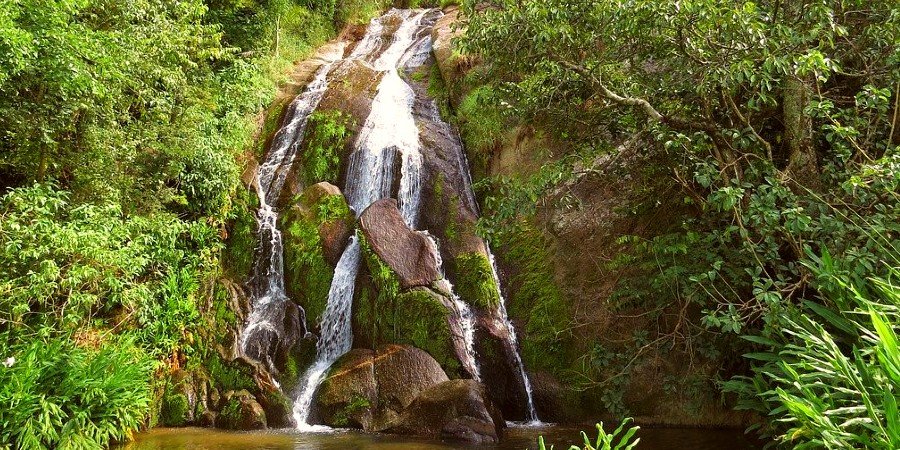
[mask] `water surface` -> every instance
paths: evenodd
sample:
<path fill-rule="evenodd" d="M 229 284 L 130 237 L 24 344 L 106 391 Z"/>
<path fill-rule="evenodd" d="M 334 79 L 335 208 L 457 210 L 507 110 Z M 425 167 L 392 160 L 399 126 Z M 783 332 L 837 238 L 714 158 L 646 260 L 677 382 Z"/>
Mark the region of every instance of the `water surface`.
<path fill-rule="evenodd" d="M 554 426 L 542 428 L 510 428 L 505 431 L 502 443 L 478 446 L 416 438 L 348 431 L 341 431 L 330 433 L 300 433 L 293 430 L 277 430 L 243 433 L 193 428 L 169 429 L 163 428 L 139 434 L 133 442 L 119 448 L 125 450 L 345 450 L 351 449 L 372 450 L 444 450 L 461 449 L 514 450 L 537 449 L 537 437 L 543 434 L 547 443 L 555 445 L 557 450 L 566 450 L 570 445 L 580 443 L 579 430 L 584 429 L 595 437 L 593 433 L 585 428 Z M 639 433 L 641 440 L 637 450 L 720 450 L 754 450 L 762 448 L 740 430 L 720 430 L 677 428 L 644 428 Z"/>

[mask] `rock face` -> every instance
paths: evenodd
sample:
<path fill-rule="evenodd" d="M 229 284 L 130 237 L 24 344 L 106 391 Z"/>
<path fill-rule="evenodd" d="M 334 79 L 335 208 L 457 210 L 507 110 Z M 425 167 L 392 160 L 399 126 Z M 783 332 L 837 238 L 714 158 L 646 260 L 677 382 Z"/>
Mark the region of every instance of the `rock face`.
<path fill-rule="evenodd" d="M 435 360 L 424 351 L 411 346 L 387 345 L 374 350 L 354 349 L 336 362 L 322 386 L 316 400 L 316 408 L 321 421 L 330 426 L 363 428 L 368 431 L 383 431 L 395 425 L 401 413 L 423 390 L 448 380 L 447 376 Z"/>
<path fill-rule="evenodd" d="M 406 289 L 430 285 L 441 278 L 434 246 L 423 233 L 414 231 L 407 226 L 394 199 L 382 199 L 369 206 L 360 217 L 360 227 L 367 241 L 373 250 L 399 277 L 401 288 Z"/>
<path fill-rule="evenodd" d="M 434 386 L 421 393 L 403 413 L 399 419 L 399 424 L 388 431 L 395 433 L 439 437 L 443 439 L 460 440 L 477 443 L 485 443 L 498 442 L 504 423 L 500 415 L 488 399 L 483 386 L 472 380 L 452 380 Z"/>

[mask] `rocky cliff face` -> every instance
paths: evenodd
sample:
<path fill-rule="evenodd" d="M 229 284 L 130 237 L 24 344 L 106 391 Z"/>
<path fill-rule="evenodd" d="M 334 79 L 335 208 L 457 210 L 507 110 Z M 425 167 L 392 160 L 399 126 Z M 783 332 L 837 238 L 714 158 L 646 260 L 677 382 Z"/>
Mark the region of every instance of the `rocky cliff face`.
<path fill-rule="evenodd" d="M 652 238 L 680 225 L 694 212 L 684 205 L 683 197 L 671 173 L 660 171 L 658 161 L 665 156 L 659 144 L 641 134 L 622 143 L 611 153 L 575 166 L 573 175 L 538 201 L 537 214 L 524 216 L 497 251 L 512 316 L 519 325 L 527 365 L 539 372 L 534 374 L 537 406 L 542 417 L 564 421 L 626 411 L 645 422 L 693 425 L 743 425 L 747 418 L 724 405 L 709 377 L 720 362 L 700 356 L 689 340 L 680 339 L 680 317 L 700 312 L 677 305 L 657 305 L 651 298 L 638 302 L 619 302 L 628 280 L 646 276 L 646 270 L 628 262 L 635 240 Z M 536 122 L 511 121 L 493 134 L 489 145 L 471 140 L 466 142 L 469 159 L 474 162 L 476 178 L 498 176 L 525 178 L 569 151 L 566 144 Z M 454 52 L 452 40 L 465 31 L 453 26 L 459 20 L 458 11 L 450 8 L 433 29 L 434 51 L 447 111 L 463 129 L 464 138 L 471 121 L 465 105 L 479 90 L 477 73 L 488 63 Z"/>

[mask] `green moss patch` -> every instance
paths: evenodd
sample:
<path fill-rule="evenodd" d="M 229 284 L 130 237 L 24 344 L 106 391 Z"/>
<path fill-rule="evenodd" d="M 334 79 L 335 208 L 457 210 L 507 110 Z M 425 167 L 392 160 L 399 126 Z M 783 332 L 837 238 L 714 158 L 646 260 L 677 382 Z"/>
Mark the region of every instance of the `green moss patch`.
<path fill-rule="evenodd" d="M 494 277 L 490 261 L 486 255 L 476 252 L 460 254 L 456 259 L 456 291 L 464 301 L 482 308 L 495 308 L 500 302 L 499 292 Z"/>

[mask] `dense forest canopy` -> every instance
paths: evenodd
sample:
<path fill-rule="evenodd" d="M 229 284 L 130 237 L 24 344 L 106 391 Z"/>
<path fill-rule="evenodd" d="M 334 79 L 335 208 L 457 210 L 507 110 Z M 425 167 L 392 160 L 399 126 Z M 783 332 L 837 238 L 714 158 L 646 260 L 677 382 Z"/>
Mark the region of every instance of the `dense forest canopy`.
<path fill-rule="evenodd" d="M 525 331 L 522 345 L 527 360 L 554 366 L 576 395 L 593 392 L 611 415 L 627 415 L 620 392 L 630 366 L 643 352 L 676 348 L 699 354 L 715 366 L 707 380 L 730 407 L 755 413 L 755 430 L 784 448 L 900 448 L 900 25 L 900 6 L 895 0 L 492 0 L 462 2 L 453 54 L 460 80 L 429 81 L 445 115 L 457 125 L 473 162 L 482 212 L 478 232 L 514 264 Z M 8 0 L 0 5 L 0 360 L 0 448 L 101 448 L 130 438 L 136 430 L 166 421 L 176 406 L 165 379 L 178 369 L 203 367 L 215 382 L 237 390 L 254 384 L 251 376 L 222 362 L 215 349 L 236 317 L 223 279 L 243 280 L 250 272 L 256 199 L 240 178 L 274 132 L 281 109 L 264 115 L 292 66 L 349 25 L 360 25 L 391 4 L 383 0 Z M 546 211 L 579 208 L 579 199 L 561 192 L 573 179 L 592 176 L 625 147 L 639 148 L 657 178 L 671 181 L 680 214 L 653 236 L 620 236 L 621 254 L 609 263 L 634 269 L 617 282 L 609 307 L 678 315 L 677 329 L 644 331 L 639 346 L 612 355 L 573 341 L 571 307 L 552 271 Z M 538 150 L 543 168 L 526 173 L 492 173 L 486 168 L 515 126 L 540 131 L 554 147 Z M 331 149 L 326 164 L 305 170 L 338 178 Z M 346 129 L 333 124 L 319 140 L 345 140 Z M 455 2 L 411 1 L 394 6 L 446 7 Z M 654 209 L 661 201 L 653 197 L 633 210 Z"/>

